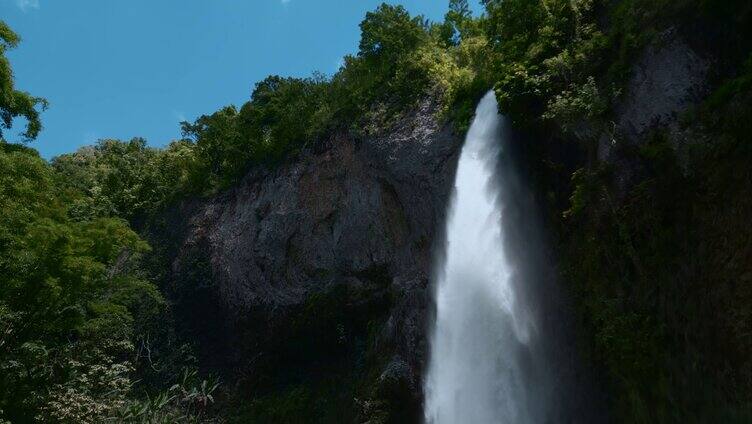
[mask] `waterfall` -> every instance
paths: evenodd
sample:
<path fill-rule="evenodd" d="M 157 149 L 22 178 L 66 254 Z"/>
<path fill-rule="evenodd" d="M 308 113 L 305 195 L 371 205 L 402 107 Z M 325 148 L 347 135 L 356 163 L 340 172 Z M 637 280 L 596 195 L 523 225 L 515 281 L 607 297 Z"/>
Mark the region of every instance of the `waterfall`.
<path fill-rule="evenodd" d="M 545 357 L 537 312 L 540 305 L 530 300 L 535 298 L 535 289 L 525 284 L 537 284 L 527 280 L 538 265 L 524 262 L 537 261 L 531 252 L 539 245 L 535 235 L 522 229 L 527 225 L 523 204 L 531 204 L 530 198 L 520 193 L 520 178 L 505 157 L 508 140 L 505 120 L 498 112 L 495 96 L 491 91 L 480 102 L 459 159 L 454 188 L 447 214 L 445 250 L 437 262 L 434 281 L 436 310 L 435 326 L 430 333 L 430 355 L 424 387 L 426 423 L 433 424 L 539 423 L 551 420 L 553 381 Z"/>

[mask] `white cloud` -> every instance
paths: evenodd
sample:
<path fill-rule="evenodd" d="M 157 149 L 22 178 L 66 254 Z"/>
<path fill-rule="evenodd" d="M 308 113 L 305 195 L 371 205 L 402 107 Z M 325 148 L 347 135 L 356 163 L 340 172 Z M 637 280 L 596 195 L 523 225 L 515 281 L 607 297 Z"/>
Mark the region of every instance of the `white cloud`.
<path fill-rule="evenodd" d="M 15 0 L 16 4 L 18 8 L 25 12 L 31 9 L 39 9 L 40 5 L 38 0 Z"/>

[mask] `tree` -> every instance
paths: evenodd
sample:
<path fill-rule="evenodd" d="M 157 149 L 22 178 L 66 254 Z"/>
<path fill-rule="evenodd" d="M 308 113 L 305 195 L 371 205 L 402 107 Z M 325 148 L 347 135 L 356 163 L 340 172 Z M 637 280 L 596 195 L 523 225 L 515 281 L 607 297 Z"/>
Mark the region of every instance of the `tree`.
<path fill-rule="evenodd" d="M 359 55 L 371 59 L 377 59 L 381 62 L 393 62 L 406 53 L 414 50 L 427 40 L 426 24 L 421 16 L 411 17 L 402 5 L 394 6 L 383 3 L 375 11 L 367 13 L 365 18 L 360 25 L 361 31 L 361 38 L 359 46 Z"/>
<path fill-rule="evenodd" d="M 46 100 L 15 89 L 13 73 L 10 63 L 5 56 L 5 52 L 17 46 L 21 39 L 0 19 L 0 142 L 6 142 L 3 131 L 12 128 L 14 119 L 18 117 L 26 118 L 27 122 L 26 129 L 21 135 L 21 141 L 27 142 L 36 138 L 42 128 L 38 107 L 44 110 L 47 106 Z"/>
<path fill-rule="evenodd" d="M 194 123 L 182 122 L 182 128 L 183 136 L 195 143 L 196 167 L 191 171 L 195 176 L 194 181 L 201 182 L 201 186 L 196 188 L 198 192 L 205 192 L 220 188 L 225 188 L 240 177 L 241 170 L 247 163 L 249 159 L 249 149 L 243 148 L 237 129 L 237 118 L 238 112 L 235 106 L 227 106 L 212 114 L 199 117 Z"/>
<path fill-rule="evenodd" d="M 439 26 L 440 36 L 443 42 L 448 46 L 455 46 L 460 43 L 460 39 L 466 37 L 473 28 L 472 14 L 467 0 L 450 0 L 449 5 L 449 9 L 445 16 L 444 22 Z"/>
<path fill-rule="evenodd" d="M 250 101 L 241 108 L 239 117 L 242 137 L 251 142 L 251 152 L 256 163 L 277 163 L 289 154 L 294 153 L 309 143 L 317 140 L 328 128 L 330 117 L 324 91 L 328 86 L 328 80 L 320 76 L 316 78 L 284 78 L 277 76 L 271 76 L 257 84 Z"/>

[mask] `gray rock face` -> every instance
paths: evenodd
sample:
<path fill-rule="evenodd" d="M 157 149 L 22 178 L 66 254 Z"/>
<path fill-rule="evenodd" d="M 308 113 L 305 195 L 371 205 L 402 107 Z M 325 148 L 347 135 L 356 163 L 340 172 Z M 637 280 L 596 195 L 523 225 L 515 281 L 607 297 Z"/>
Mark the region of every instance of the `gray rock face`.
<path fill-rule="evenodd" d="M 676 119 L 676 115 L 702 97 L 709 64 L 697 55 L 695 51 L 680 38 L 675 30 L 669 30 L 660 35 L 658 40 L 646 49 L 633 67 L 625 100 L 618 109 L 620 127 L 626 137 L 633 140 L 640 136 L 653 125 L 672 124 Z"/>
<path fill-rule="evenodd" d="M 707 90 L 706 85 L 710 64 L 696 53 L 680 36 L 675 29 L 668 29 L 644 50 L 631 69 L 631 77 L 626 87 L 623 100 L 615 107 L 615 117 L 616 131 L 625 141 L 634 143 L 644 139 L 644 135 L 652 128 L 665 128 L 672 132 L 675 147 L 681 148 L 682 139 L 678 125 L 679 114 L 703 98 Z M 612 151 L 613 139 L 603 136 L 599 144 L 599 156 L 601 160 L 607 160 Z"/>
<path fill-rule="evenodd" d="M 449 124 L 440 125 L 435 116 L 436 102 L 428 99 L 416 110 L 384 134 L 358 143 L 340 136 L 324 152 L 303 154 L 300 158 L 273 171 L 254 171 L 236 188 L 199 204 L 188 218 L 188 227 L 177 256 L 172 264 L 172 278 L 177 281 L 194 272 L 196 254 L 202 256 L 207 264 L 212 291 L 224 313 L 240 326 L 250 317 L 273 321 L 275 314 L 305 304 L 318 293 L 323 293 L 335 284 L 344 284 L 352 288 L 374 285 L 374 279 L 382 279 L 392 303 L 378 332 L 377 344 L 386 357 L 400 358 L 400 367 L 406 364 L 413 391 L 420 392 L 419 377 L 426 349 L 425 336 L 428 284 L 433 262 L 433 248 L 437 232 L 442 225 L 461 140 Z"/>
<path fill-rule="evenodd" d="M 686 170 L 689 152 L 689 140 L 698 140 L 699 134 L 690 134 L 691 130 L 680 126 L 680 114 L 700 102 L 707 94 L 707 84 L 710 62 L 703 58 L 684 41 L 676 29 L 670 28 L 663 32 L 643 50 L 632 67 L 631 76 L 625 88 L 624 95 L 614 107 L 613 127 L 598 136 L 598 159 L 615 165 L 614 170 L 617 197 L 623 196 L 639 168 L 630 155 L 625 155 L 622 148 L 646 142 L 651 131 L 657 129 L 667 136 L 673 147 L 681 166 Z"/>

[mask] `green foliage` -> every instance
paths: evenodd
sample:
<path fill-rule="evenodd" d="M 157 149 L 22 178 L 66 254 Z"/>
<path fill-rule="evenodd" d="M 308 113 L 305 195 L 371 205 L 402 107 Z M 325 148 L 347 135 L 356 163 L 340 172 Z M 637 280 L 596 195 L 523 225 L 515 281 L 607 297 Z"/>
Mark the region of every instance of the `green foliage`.
<path fill-rule="evenodd" d="M 179 381 L 174 384 L 169 388 L 152 396 L 147 395 L 143 400 L 130 400 L 121 405 L 114 417 L 119 423 L 148 424 L 191 423 L 204 422 L 209 409 L 215 401 L 215 394 L 220 385 L 219 380 L 213 377 L 206 379 L 200 379 L 197 371 L 190 369 L 184 369 Z"/>
<path fill-rule="evenodd" d="M 0 19 L 0 142 L 6 142 L 3 131 L 11 128 L 16 117 L 24 117 L 27 121 L 26 130 L 21 134 L 21 141 L 29 141 L 37 137 L 42 128 L 38 108 L 44 110 L 47 106 L 46 100 L 15 89 L 13 73 L 10 63 L 5 55 L 6 51 L 16 47 L 21 39 Z"/>
<path fill-rule="evenodd" d="M 509 114 L 518 123 L 527 124 L 539 121 L 541 117 L 555 120 L 568 125 L 586 109 L 594 118 L 606 111 L 594 75 L 603 62 L 602 54 L 607 46 L 606 38 L 596 25 L 594 0 L 512 0 L 498 1 L 490 0 L 485 3 L 489 14 L 485 30 L 500 60 L 495 65 L 494 73 L 498 76 L 496 90 L 501 109 Z"/>
<path fill-rule="evenodd" d="M 569 208 L 559 208 L 554 219 L 560 220 L 562 265 L 574 292 L 588 355 L 605 369 L 617 419 L 624 422 L 742 422 L 749 416 L 750 392 L 749 318 L 752 301 L 749 288 L 750 238 L 745 218 L 750 212 L 749 142 L 750 64 L 752 8 L 748 2 L 625 0 L 621 1 L 489 0 L 484 28 L 497 59 L 491 69 L 501 109 L 515 121 L 554 143 L 567 143 L 567 139 L 590 142 L 584 148 L 558 145 L 551 150 L 567 151 L 566 166 L 577 170 L 563 196 L 569 197 Z M 718 83 L 706 104 L 687 114 L 681 142 L 691 145 L 689 157 L 676 155 L 676 135 L 653 134 L 638 147 L 615 146 L 620 163 L 608 167 L 596 162 L 592 141 L 601 134 L 613 135 L 610 115 L 641 49 L 668 28 L 675 28 L 694 48 L 712 51 L 715 72 L 727 79 Z M 537 145 L 527 148 L 539 155 L 545 150 Z M 560 181 L 547 180 L 546 189 L 560 185 Z M 548 122 L 555 124 L 556 136 L 552 136 Z"/>
<path fill-rule="evenodd" d="M 752 91 L 752 52 L 746 60 L 738 75 L 725 81 L 720 86 L 709 98 L 704 106 L 706 112 L 711 111 L 710 115 L 713 117 L 712 111 L 725 106 L 735 100 L 735 97 L 740 93 L 746 93 Z M 718 119 L 716 114 L 715 118 Z"/>
<path fill-rule="evenodd" d="M 427 41 L 428 34 L 422 17 L 411 17 L 407 11 L 401 6 L 393 6 L 383 3 L 374 12 L 368 12 L 360 25 L 361 33 L 361 38 L 359 46 L 359 56 L 370 61 L 376 67 L 389 67 L 407 54 L 414 51 L 421 45 Z"/>
<path fill-rule="evenodd" d="M 391 116 L 399 113 L 404 108 L 414 104 L 420 96 L 425 94 L 431 83 L 430 73 L 423 67 L 418 65 L 420 52 L 432 45 L 433 41 L 430 37 L 427 24 L 421 16 L 413 17 L 401 6 L 383 4 L 374 11 L 367 14 L 361 25 L 361 38 L 358 55 L 345 57 L 344 66 L 333 78 L 334 89 L 345 98 L 337 109 L 341 109 L 340 116 L 361 121 L 365 117 L 377 126 L 385 125 Z"/>
<path fill-rule="evenodd" d="M 639 147 L 625 148 L 620 154 L 633 165 L 634 181 L 624 187 L 619 185 L 611 172 L 586 167 L 574 174 L 570 210 L 565 214 L 567 233 L 563 250 L 568 278 L 576 292 L 581 321 L 592 335 L 591 353 L 607 370 L 618 416 L 626 422 L 744 421 L 749 417 L 750 381 L 750 321 L 752 244 L 747 219 L 751 210 L 752 176 L 748 165 L 752 156 L 747 140 L 752 125 L 747 67 L 722 83 L 687 120 L 692 124 L 688 143 L 693 143 L 685 164 L 681 167 L 670 134 L 659 132 L 651 134 Z"/>
<path fill-rule="evenodd" d="M 308 144 L 317 141 L 329 129 L 331 114 L 326 92 L 328 81 L 320 75 L 309 79 L 284 78 L 272 76 L 257 84 L 250 101 L 241 108 L 239 119 L 242 136 L 254 142 L 251 147 L 252 157 L 257 162 L 267 161 L 278 162 L 291 153 L 295 153 Z"/>
<path fill-rule="evenodd" d="M 542 116 L 545 118 L 556 120 L 565 131 L 574 131 L 577 125 L 588 119 L 591 122 L 601 116 L 607 110 L 607 104 L 600 92 L 593 77 L 588 77 L 587 81 L 582 85 L 572 84 L 569 89 L 563 91 L 558 94 L 554 95 L 548 104 L 547 110 Z"/>
<path fill-rule="evenodd" d="M 357 137 L 372 135 L 389 127 L 397 117 L 416 106 L 418 101 L 432 95 L 438 95 L 442 108 L 439 112 L 444 118 L 454 120 L 462 131 L 467 127 L 475 102 L 492 83 L 484 76 L 492 61 L 479 21 L 471 18 L 466 1 L 452 1 L 445 23 L 431 25 L 421 16 L 411 17 L 404 7 L 384 4 L 367 14 L 361 25 L 361 38 L 358 54 L 344 58 L 344 64 L 336 74 L 330 78 L 317 74 L 310 78 L 287 78 L 272 76 L 256 84 L 250 100 L 239 109 L 229 105 L 212 114 L 199 117 L 194 123 L 182 123 L 186 144 L 193 147 L 193 158 L 187 172 L 191 189 L 198 193 L 209 193 L 228 188 L 239 180 L 254 166 L 274 166 L 304 149 L 325 141 L 338 132 L 348 132 Z"/>
<path fill-rule="evenodd" d="M 236 182 L 246 173 L 251 165 L 273 165 L 320 138 L 332 126 L 331 109 L 327 97 L 328 81 L 322 76 L 306 79 L 271 76 L 257 84 L 249 102 L 238 111 L 234 106 L 226 107 L 210 115 L 200 117 L 193 123 L 183 123 L 183 134 L 195 144 L 194 152 L 195 156 L 194 167 L 189 171 L 190 179 L 200 184 L 199 192 L 210 192 L 217 189 L 224 189 Z"/>
<path fill-rule="evenodd" d="M 309 389 L 305 386 L 301 386 L 279 393 L 270 395 L 254 400 L 251 405 L 241 409 L 239 417 L 235 420 L 230 422 L 247 423 L 281 422 L 296 423 L 313 422 L 312 418 L 316 410 L 316 403 Z"/>
<path fill-rule="evenodd" d="M 25 422 L 38 415 L 44 420 L 60 422 L 96 422 L 109 414 L 122 403 L 130 385 L 129 374 L 132 367 L 128 358 L 133 351 L 134 319 L 147 321 L 157 313 L 162 302 L 161 297 L 148 283 L 129 273 L 129 266 L 149 247 L 119 218 L 104 218 L 82 221 L 71 220 L 52 169 L 32 150 L 3 144 L 0 154 L 0 210 L 4 211 L 0 218 L 0 315 L 3 329 L 0 354 L 0 404 L 7 418 L 15 422 Z"/>
<path fill-rule="evenodd" d="M 208 116 L 201 116 L 193 124 L 183 123 L 183 133 L 185 137 L 192 138 L 195 145 L 194 152 L 196 157 L 195 168 L 190 171 L 195 175 L 195 180 L 201 184 L 198 192 L 212 188 L 225 185 L 224 181 L 234 181 L 240 174 L 238 167 L 243 166 L 249 153 L 243 149 L 237 128 L 237 111 L 235 107 L 226 107 Z"/>
<path fill-rule="evenodd" d="M 179 155 L 179 144 L 159 153 L 145 147 L 142 139 L 129 142 L 104 141 L 95 148 L 59 159 L 53 167 L 44 162 L 35 151 L 18 145 L 0 144 L 0 262 L 0 406 L 4 418 L 14 422 L 96 423 L 111 420 L 139 401 L 133 399 L 134 378 L 139 368 L 153 369 L 165 355 L 152 358 L 152 338 L 164 337 L 165 302 L 157 289 L 145 276 L 139 261 L 150 248 L 117 214 L 130 215 L 146 210 L 141 202 L 148 192 L 146 185 L 156 174 L 148 174 L 150 167 L 160 164 L 162 155 Z M 217 382 L 193 382 L 195 375 L 191 374 L 168 392 L 177 399 L 170 408 L 171 420 L 198 420 L 212 401 Z"/>
<path fill-rule="evenodd" d="M 173 142 L 167 149 L 161 150 L 147 147 L 145 139 L 135 138 L 127 142 L 116 140 L 101 140 L 94 146 L 81 148 L 75 153 L 62 155 L 54 158 L 52 164 L 60 184 L 64 186 L 71 201 L 70 214 L 77 220 L 91 219 L 97 217 L 121 217 L 130 220 L 153 211 L 165 201 L 173 199 L 175 195 L 193 186 L 193 178 L 197 178 L 190 170 L 195 167 L 195 155 L 193 146 L 184 142 Z"/>
<path fill-rule="evenodd" d="M 449 10 L 445 16 L 444 22 L 440 24 L 436 24 L 432 27 L 432 31 L 437 39 L 446 46 L 458 45 L 462 38 L 468 38 L 472 32 L 478 32 L 478 28 L 474 19 L 472 19 L 472 14 L 469 6 L 467 0 L 450 0 Z"/>
<path fill-rule="evenodd" d="M 564 218 L 568 218 L 581 216 L 586 210 L 591 205 L 598 202 L 604 195 L 604 188 L 602 183 L 606 170 L 591 171 L 585 168 L 580 168 L 572 174 L 572 183 L 574 189 L 569 199 L 570 204 L 570 208 L 562 214 Z"/>

